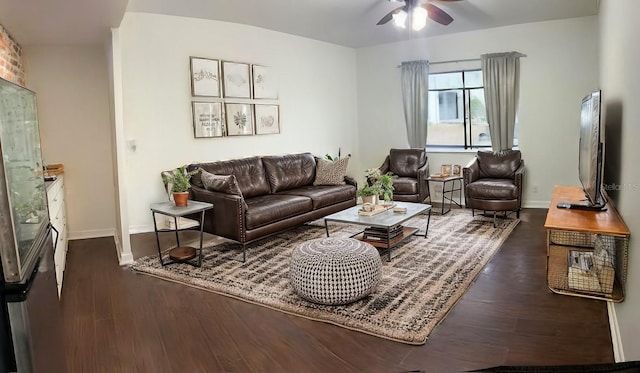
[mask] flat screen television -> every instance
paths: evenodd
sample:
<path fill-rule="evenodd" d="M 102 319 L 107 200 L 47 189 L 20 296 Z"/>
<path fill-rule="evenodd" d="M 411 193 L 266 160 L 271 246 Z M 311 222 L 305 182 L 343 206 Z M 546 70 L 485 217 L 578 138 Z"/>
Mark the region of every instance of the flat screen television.
<path fill-rule="evenodd" d="M 602 194 L 603 154 L 603 143 L 601 139 L 601 117 L 600 113 L 601 95 L 601 91 L 595 91 L 586 96 L 582 99 L 580 119 L 579 168 L 579 178 L 583 188 L 586 198 L 586 202 L 584 206 L 589 209 L 600 210 L 604 207 L 605 201 Z"/>

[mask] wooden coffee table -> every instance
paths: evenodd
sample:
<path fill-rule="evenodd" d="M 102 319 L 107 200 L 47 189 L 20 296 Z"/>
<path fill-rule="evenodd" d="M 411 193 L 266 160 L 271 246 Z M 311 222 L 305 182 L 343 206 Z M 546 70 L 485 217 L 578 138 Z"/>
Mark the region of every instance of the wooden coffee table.
<path fill-rule="evenodd" d="M 404 222 L 420 214 L 428 213 L 428 218 L 424 233 L 424 237 L 426 238 L 430 221 L 431 213 L 431 205 L 418 203 L 400 202 L 395 202 L 396 207 L 402 207 L 406 208 L 406 213 L 395 213 L 392 208 L 376 215 L 368 216 L 363 216 L 358 213 L 361 207 L 360 205 L 329 215 L 324 218 L 326 234 L 329 238 L 329 233 L 328 222 L 334 222 L 352 224 L 369 227 L 378 228 L 378 230 L 386 231 L 386 239 L 382 239 L 374 240 L 365 238 L 365 230 L 350 236 L 371 244 L 375 247 L 387 251 L 387 261 L 391 261 L 391 254 L 392 248 L 418 232 L 420 228 L 401 226 Z M 391 238 L 390 230 L 398 226 L 402 227 L 402 232 L 397 236 Z"/>

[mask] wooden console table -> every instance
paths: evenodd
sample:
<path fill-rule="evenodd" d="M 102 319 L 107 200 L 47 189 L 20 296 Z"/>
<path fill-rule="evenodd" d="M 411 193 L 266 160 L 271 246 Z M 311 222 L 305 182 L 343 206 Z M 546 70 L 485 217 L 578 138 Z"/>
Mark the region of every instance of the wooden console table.
<path fill-rule="evenodd" d="M 624 288 L 627 276 L 628 243 L 630 232 L 623 220 L 611 204 L 606 205 L 606 211 L 591 211 L 556 208 L 558 202 L 570 202 L 575 203 L 585 198 L 581 187 L 555 186 L 544 226 L 547 230 L 547 282 L 550 289 L 555 293 L 618 302 L 624 301 Z M 606 256 L 611 259 L 613 270 L 609 267 L 612 285 L 604 283 L 601 276 L 598 284 L 598 277 L 594 275 L 596 288 L 575 283 L 580 279 L 569 272 L 576 269 L 571 267 L 570 255 L 577 253 L 586 253 L 588 257 L 597 250 L 604 251 Z"/>

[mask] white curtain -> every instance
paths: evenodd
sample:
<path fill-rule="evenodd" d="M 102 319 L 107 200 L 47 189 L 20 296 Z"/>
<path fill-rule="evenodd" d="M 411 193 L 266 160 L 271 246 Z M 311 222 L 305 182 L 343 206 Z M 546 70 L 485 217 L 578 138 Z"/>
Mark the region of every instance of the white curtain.
<path fill-rule="evenodd" d="M 492 147 L 494 151 L 508 150 L 513 148 L 514 130 L 519 98 L 519 57 L 525 56 L 517 52 L 506 52 L 481 55 L 482 68 L 484 84 L 484 95 Z"/>
<path fill-rule="evenodd" d="M 404 113 L 407 132 L 408 143 L 411 148 L 425 148 L 427 137 L 427 121 L 429 65 L 428 61 L 412 61 L 401 63 L 401 78 Z"/>

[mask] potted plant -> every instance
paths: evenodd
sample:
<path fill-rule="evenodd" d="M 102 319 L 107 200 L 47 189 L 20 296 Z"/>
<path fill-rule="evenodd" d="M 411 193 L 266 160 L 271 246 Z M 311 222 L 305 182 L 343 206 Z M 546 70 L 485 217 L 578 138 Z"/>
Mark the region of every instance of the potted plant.
<path fill-rule="evenodd" d="M 379 196 L 381 192 L 379 186 L 375 185 L 366 185 L 357 190 L 357 196 L 362 198 L 363 203 L 370 203 L 375 205 L 377 201 L 376 200 L 377 196 Z"/>
<path fill-rule="evenodd" d="M 192 187 L 189 181 L 191 177 L 201 171 L 203 170 L 200 168 L 188 172 L 184 166 L 183 167 L 179 167 L 171 171 L 162 173 L 162 177 L 163 181 L 167 187 L 167 191 L 172 192 L 174 201 L 176 206 L 187 206 L 188 204 L 189 189 Z"/>
<path fill-rule="evenodd" d="M 392 201 L 394 188 L 393 185 L 393 174 L 391 173 L 381 174 L 380 169 L 378 168 L 370 168 L 365 171 L 365 175 L 367 180 L 367 184 L 371 185 L 376 187 L 379 192 L 379 196 L 386 202 Z"/>
<path fill-rule="evenodd" d="M 381 195 L 385 202 L 389 202 L 393 200 L 393 193 L 394 189 L 393 184 L 393 177 L 391 173 L 386 174 L 382 175 L 377 178 L 376 182 L 380 184 L 380 187 L 382 191 Z"/>

